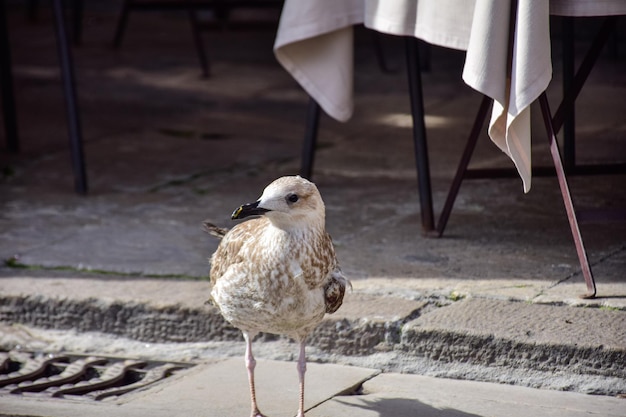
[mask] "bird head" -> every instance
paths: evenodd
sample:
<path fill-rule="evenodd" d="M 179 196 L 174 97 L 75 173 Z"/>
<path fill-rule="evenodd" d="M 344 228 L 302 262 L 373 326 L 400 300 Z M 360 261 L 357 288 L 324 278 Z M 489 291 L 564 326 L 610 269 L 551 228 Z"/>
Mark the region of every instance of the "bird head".
<path fill-rule="evenodd" d="M 265 215 L 276 227 L 289 228 L 297 227 L 302 224 L 323 226 L 325 217 L 325 207 L 320 194 L 315 184 L 299 176 L 286 176 L 277 179 L 267 186 L 258 200 L 252 203 L 242 205 L 234 211 L 231 217 L 233 220 L 255 215 Z"/>

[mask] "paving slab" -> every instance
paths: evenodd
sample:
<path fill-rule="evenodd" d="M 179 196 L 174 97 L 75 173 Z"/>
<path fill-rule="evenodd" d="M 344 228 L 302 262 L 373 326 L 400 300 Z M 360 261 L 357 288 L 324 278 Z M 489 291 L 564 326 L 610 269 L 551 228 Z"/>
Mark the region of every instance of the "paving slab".
<path fill-rule="evenodd" d="M 548 305 L 540 305 L 522 302 L 473 298 L 469 298 L 453 303 L 447 307 L 434 310 L 410 322 L 406 326 L 421 330 L 446 329 L 451 332 L 465 333 L 495 338 L 514 340 L 533 345 L 563 345 L 604 349 L 624 349 L 626 338 L 626 315 L 624 311 L 604 309 L 586 309 Z"/>
<path fill-rule="evenodd" d="M 351 416 L 368 417 L 381 417 L 385 416 L 404 417 L 472 417 L 477 416 L 504 417 L 524 417 L 531 416 L 554 417 L 582 417 L 587 416 L 620 417 L 626 414 L 626 399 L 586 395 L 573 393 L 532 389 L 507 385 L 436 378 L 413 375 L 389 374 L 382 374 L 364 383 L 362 395 L 338 396 L 307 413 L 309 417 Z"/>
<path fill-rule="evenodd" d="M 115 416 L 193 416 L 216 417 L 249 415 L 250 407 L 247 374 L 243 359 L 229 358 L 200 364 L 188 370 L 183 371 L 143 391 L 131 393 L 115 399 L 98 402 L 29 398 L 13 395 L 5 395 L 0 398 L 0 414 L 50 417 Z M 261 360 L 257 362 L 256 380 L 259 405 L 263 412 L 271 416 L 288 417 L 295 415 L 298 407 L 298 376 L 295 362 Z M 309 409 L 339 394 L 351 391 L 380 372 L 376 370 L 328 364 L 309 363 L 307 371 L 306 380 L 305 407 Z"/>
<path fill-rule="evenodd" d="M 118 302 L 149 303 L 155 306 L 168 306 L 183 305 L 189 307 L 202 308 L 210 295 L 210 283 L 205 281 L 135 278 L 111 275 L 99 278 L 69 277 L 67 273 L 61 273 L 61 276 L 51 277 L 35 277 L 31 276 L 3 277 L 0 281 L 0 293 L 4 296 L 21 296 L 37 294 L 47 298 L 54 299 L 82 301 L 99 299 L 106 303 Z"/>
<path fill-rule="evenodd" d="M 471 298 L 456 302 L 444 308 L 435 309 L 406 324 L 403 328 L 401 339 L 402 349 L 418 357 L 459 366 L 448 375 L 471 379 L 475 371 L 462 368 L 470 364 L 484 367 L 482 380 L 515 383 L 517 371 L 534 370 L 544 374 L 542 378 L 546 381 L 553 379 L 553 387 L 578 386 L 577 391 L 590 393 L 601 392 L 619 394 L 626 390 L 626 374 L 622 365 L 626 360 L 626 313 L 618 310 L 593 309 Z M 581 374 L 600 378 L 594 382 L 597 388 L 580 381 Z M 541 382 L 537 380 L 528 385 L 541 386 Z"/>

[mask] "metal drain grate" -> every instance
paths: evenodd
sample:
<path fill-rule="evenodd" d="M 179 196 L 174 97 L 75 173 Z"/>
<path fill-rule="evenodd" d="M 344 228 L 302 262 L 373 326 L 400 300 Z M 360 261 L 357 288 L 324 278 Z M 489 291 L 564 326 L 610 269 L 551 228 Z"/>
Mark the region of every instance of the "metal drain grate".
<path fill-rule="evenodd" d="M 19 351 L 0 352 L 0 394 L 15 394 L 62 398 L 88 398 L 94 400 L 102 400 L 108 397 L 118 396 L 149 385 L 172 375 L 176 371 L 194 366 L 192 364 L 172 363 L 106 357 L 86 356 L 71 354 L 41 354 Z"/>

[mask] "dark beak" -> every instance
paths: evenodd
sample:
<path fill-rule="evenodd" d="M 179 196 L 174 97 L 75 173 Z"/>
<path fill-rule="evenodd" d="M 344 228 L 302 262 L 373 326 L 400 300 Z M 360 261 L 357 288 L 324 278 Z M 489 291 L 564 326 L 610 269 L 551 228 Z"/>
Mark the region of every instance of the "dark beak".
<path fill-rule="evenodd" d="M 242 205 L 233 212 L 231 216 L 231 220 L 242 219 L 250 216 L 257 215 L 261 215 L 271 210 L 263 209 L 258 207 L 260 201 L 255 201 L 257 202 Z"/>

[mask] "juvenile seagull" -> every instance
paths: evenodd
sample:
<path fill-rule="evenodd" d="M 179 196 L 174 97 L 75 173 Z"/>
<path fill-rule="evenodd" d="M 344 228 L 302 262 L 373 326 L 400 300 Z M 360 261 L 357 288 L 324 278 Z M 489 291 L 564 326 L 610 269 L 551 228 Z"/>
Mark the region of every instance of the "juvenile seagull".
<path fill-rule="evenodd" d="M 252 338 L 259 332 L 288 335 L 299 343 L 300 349 L 297 366 L 299 377 L 299 402 L 298 417 L 304 417 L 304 377 L 306 369 L 305 338 L 321 321 L 325 313 L 333 313 L 341 306 L 346 286 L 350 284 L 339 268 L 331 238 L 325 231 L 325 207 L 317 187 L 311 182 L 298 176 L 278 178 L 265 188 L 261 196 L 256 202 L 242 205 L 233 212 L 232 219 L 241 219 L 254 215 L 263 216 L 239 224 L 229 231 L 204 222 L 206 232 L 223 239 L 211 259 L 211 297 L 227 321 L 242 330 L 246 345 L 245 359 L 248 375 L 251 397 L 251 417 L 264 417 L 257 405 L 254 380 L 255 361 L 251 347 Z"/>

